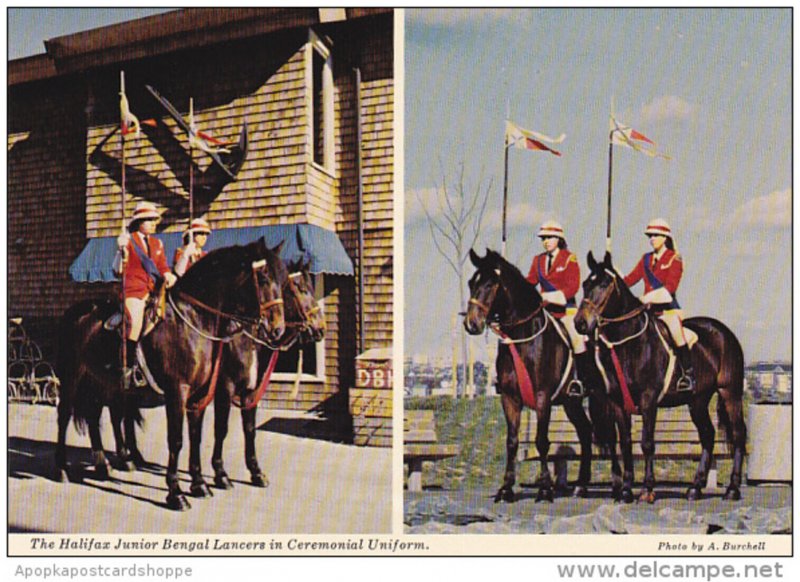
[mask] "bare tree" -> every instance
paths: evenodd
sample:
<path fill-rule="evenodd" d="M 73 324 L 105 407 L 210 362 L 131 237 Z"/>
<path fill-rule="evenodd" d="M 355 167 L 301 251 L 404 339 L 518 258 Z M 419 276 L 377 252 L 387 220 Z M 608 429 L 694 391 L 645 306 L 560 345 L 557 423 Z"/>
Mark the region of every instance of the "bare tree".
<path fill-rule="evenodd" d="M 457 180 L 454 186 L 449 185 L 445 171 L 441 168 L 442 184 L 436 184 L 435 208 L 429 208 L 430 202 L 425 202 L 417 190 L 417 197 L 425 213 L 436 250 L 445 260 L 457 277 L 459 293 L 458 298 L 458 306 L 454 313 L 463 310 L 466 304 L 466 277 L 465 268 L 469 249 L 473 247 L 480 234 L 483 219 L 492 183 L 490 178 L 485 187 L 482 174 L 472 189 L 465 184 L 464 167 L 463 161 L 459 168 Z M 466 386 L 467 370 L 467 338 L 465 330 L 459 327 L 463 375 L 463 381 Z M 458 380 L 453 377 L 454 386 Z"/>

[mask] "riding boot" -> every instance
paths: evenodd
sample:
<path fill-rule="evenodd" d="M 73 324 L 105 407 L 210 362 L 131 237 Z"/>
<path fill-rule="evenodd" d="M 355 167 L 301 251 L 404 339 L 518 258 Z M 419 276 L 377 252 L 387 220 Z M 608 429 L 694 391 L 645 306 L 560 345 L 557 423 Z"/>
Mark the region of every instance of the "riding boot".
<path fill-rule="evenodd" d="M 572 397 L 581 398 L 585 397 L 588 393 L 587 382 L 591 377 L 591 369 L 592 363 L 589 356 L 589 351 L 575 354 L 575 373 L 567 388 L 567 394 Z"/>
<path fill-rule="evenodd" d="M 677 348 L 679 362 L 682 370 L 682 374 L 677 383 L 676 388 L 678 392 L 689 392 L 694 390 L 695 383 L 693 367 L 692 367 L 690 351 L 688 345 L 684 345 Z"/>
<path fill-rule="evenodd" d="M 123 375 L 124 379 L 123 384 L 125 390 L 128 390 L 131 386 L 140 387 L 145 386 L 146 382 L 138 366 L 137 357 L 137 348 L 138 342 L 128 339 L 126 341 L 126 362 L 123 371 Z"/>

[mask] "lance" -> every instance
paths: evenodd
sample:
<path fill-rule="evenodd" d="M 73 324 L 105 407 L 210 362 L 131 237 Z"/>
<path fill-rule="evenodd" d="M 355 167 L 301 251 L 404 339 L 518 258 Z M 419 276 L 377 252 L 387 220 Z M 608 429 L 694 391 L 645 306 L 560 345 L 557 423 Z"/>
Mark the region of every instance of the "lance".
<path fill-rule="evenodd" d="M 506 222 L 507 210 L 508 188 L 508 171 L 509 145 L 507 135 L 504 139 L 504 175 L 503 198 L 502 223 L 502 235 L 501 254 L 504 258 L 506 253 L 507 229 Z"/>
<path fill-rule="evenodd" d="M 191 225 L 194 213 L 193 195 L 194 171 L 193 172 L 194 165 L 194 153 L 193 141 L 190 134 L 189 145 L 189 229 L 191 229 Z M 193 131 L 195 126 L 194 120 L 193 107 L 193 98 L 190 97 L 190 112 L 189 110 L 190 127 Z M 190 241 L 193 241 L 194 236 L 192 232 L 190 232 Z"/>
<path fill-rule="evenodd" d="M 617 128 L 610 130 L 609 137 L 608 171 L 607 213 L 606 245 L 606 249 L 610 254 L 611 250 L 611 213 L 612 185 L 613 163 L 613 135 Z"/>
<path fill-rule="evenodd" d="M 123 390 L 125 390 L 125 376 L 124 371 L 127 361 L 127 323 L 125 303 L 126 302 L 125 287 L 126 253 L 128 249 L 123 249 L 120 270 L 121 298 L 121 310 L 122 314 L 121 323 L 121 375 L 120 380 Z M 121 234 L 125 232 L 126 227 L 125 220 L 126 176 L 126 154 L 125 141 L 127 119 L 121 119 L 120 137 L 121 151 L 121 198 L 120 202 L 121 222 Z M 120 71 L 120 99 L 125 98 L 125 92 L 124 71 Z"/>

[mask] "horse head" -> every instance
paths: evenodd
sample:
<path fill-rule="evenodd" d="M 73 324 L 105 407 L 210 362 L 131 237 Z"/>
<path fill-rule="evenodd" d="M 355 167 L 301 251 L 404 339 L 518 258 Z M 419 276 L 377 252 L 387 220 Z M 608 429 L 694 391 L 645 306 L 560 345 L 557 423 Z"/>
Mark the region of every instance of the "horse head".
<path fill-rule="evenodd" d="M 269 343 L 275 342 L 281 338 L 286 330 L 285 311 L 283 292 L 288 280 L 288 270 L 279 255 L 284 243 L 283 241 L 274 247 L 269 248 L 263 238 L 249 245 L 253 254 L 252 270 L 259 312 L 259 334 Z"/>
<path fill-rule="evenodd" d="M 639 303 L 625 283 L 623 278 L 614 268 L 610 252 L 606 252 L 602 262 L 597 262 L 590 250 L 586 259 L 590 270 L 588 277 L 583 281 L 583 299 L 580 304 L 574 321 L 578 332 L 585 335 L 591 335 L 603 319 L 618 317 L 631 309 L 631 303 Z"/>
<path fill-rule="evenodd" d="M 308 341 L 317 342 L 323 339 L 325 331 L 325 320 L 320 306 L 315 298 L 313 280 L 310 273 L 310 261 L 301 259 L 290 262 L 287 266 L 288 272 L 287 285 L 283 292 L 286 300 L 286 317 L 288 326 L 296 326 L 300 334 L 300 338 L 304 343 Z"/>
<path fill-rule="evenodd" d="M 472 335 L 477 335 L 483 332 L 487 323 L 504 320 L 513 320 L 518 314 L 518 310 L 534 309 L 541 305 L 541 297 L 535 287 L 529 283 L 517 268 L 495 251 L 488 249 L 485 257 L 480 257 L 471 249 L 469 253 L 470 259 L 477 270 L 469 281 L 470 296 L 464 321 L 465 330 Z"/>

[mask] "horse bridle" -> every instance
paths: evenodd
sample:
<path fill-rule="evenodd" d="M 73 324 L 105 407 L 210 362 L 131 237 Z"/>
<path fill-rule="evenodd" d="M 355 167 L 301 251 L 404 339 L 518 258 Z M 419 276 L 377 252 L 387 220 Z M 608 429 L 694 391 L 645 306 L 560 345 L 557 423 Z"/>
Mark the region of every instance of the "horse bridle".
<path fill-rule="evenodd" d="M 487 320 L 498 291 L 501 286 L 507 292 L 505 287 L 499 279 L 494 285 L 489 295 L 490 300 L 485 304 L 471 297 L 467 304 L 474 305 L 482 311 Z M 545 303 L 541 302 L 539 306 L 532 312 L 528 315 L 518 320 L 513 320 L 510 322 L 502 322 L 498 321 L 496 325 L 499 327 L 513 328 L 528 322 L 536 316 L 543 308 Z"/>
<path fill-rule="evenodd" d="M 620 316 L 611 318 L 603 316 L 603 312 L 614 292 L 619 290 L 618 275 L 607 270 L 607 272 L 611 275 L 613 284 L 608 287 L 605 291 L 599 302 L 595 303 L 588 298 L 582 299 L 594 313 L 597 320 L 597 325 L 598 329 L 602 328 L 612 323 L 620 323 L 638 316 L 649 307 L 645 304 L 640 305 L 629 312 Z"/>
<path fill-rule="evenodd" d="M 297 310 L 301 317 L 301 321 L 297 322 L 286 322 L 286 326 L 296 326 L 303 330 L 310 328 L 311 324 L 311 316 L 322 309 L 318 304 L 310 310 L 306 310 L 300 301 L 300 296 L 301 292 L 294 280 L 299 277 L 304 277 L 304 273 L 301 271 L 289 274 L 286 285 L 289 289 L 292 299 Z"/>
<path fill-rule="evenodd" d="M 283 305 L 283 299 L 279 298 L 268 301 L 262 304 L 260 299 L 261 295 L 261 287 L 258 280 L 257 271 L 266 267 L 266 259 L 262 259 L 251 264 L 251 269 L 253 280 L 256 300 L 259 305 L 259 318 L 254 318 L 226 312 L 211 306 L 191 295 L 182 291 L 178 291 L 178 296 L 184 301 L 212 314 L 244 324 L 248 324 L 252 325 L 259 324 L 266 316 L 270 309 Z M 181 313 L 173 302 L 173 307 L 182 319 L 186 320 Z M 170 292 L 170 300 L 172 304 L 172 295 Z"/>

